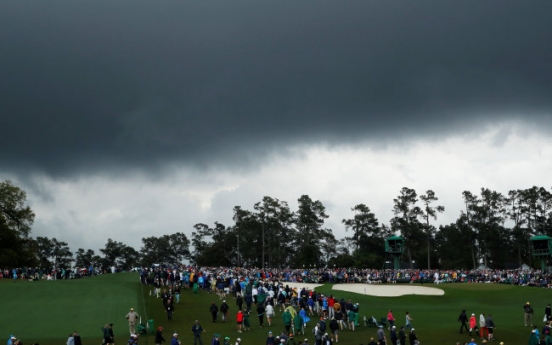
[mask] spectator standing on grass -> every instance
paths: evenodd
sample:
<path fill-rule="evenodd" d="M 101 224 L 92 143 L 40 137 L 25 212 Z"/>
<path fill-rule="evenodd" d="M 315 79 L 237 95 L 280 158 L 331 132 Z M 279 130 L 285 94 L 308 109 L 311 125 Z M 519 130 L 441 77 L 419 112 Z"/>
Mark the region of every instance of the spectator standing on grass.
<path fill-rule="evenodd" d="M 191 329 L 194 335 L 194 345 L 198 345 L 196 344 L 199 343 L 199 345 L 203 345 L 202 340 L 202 333 L 205 332 L 205 331 L 200 324 L 198 320 L 195 320 L 194 324 Z"/>
<path fill-rule="evenodd" d="M 351 309 L 350 308 L 347 312 L 348 325 L 350 330 L 354 331 L 355 329 L 354 311 Z"/>
<path fill-rule="evenodd" d="M 178 333 L 174 332 L 176 333 L 173 333 L 173 336 L 171 341 L 171 345 L 181 345 L 181 341 L 177 338 L 179 337 Z"/>
<path fill-rule="evenodd" d="M 212 345 L 220 345 L 220 335 L 216 333 L 215 333 L 212 339 L 211 344 Z"/>
<path fill-rule="evenodd" d="M 485 315 L 483 312 L 479 317 L 479 323 L 480 337 L 481 339 L 485 339 L 487 337 L 488 333 L 486 326 L 486 320 Z"/>
<path fill-rule="evenodd" d="M 399 341 L 401 345 L 406 345 L 406 338 L 405 327 L 403 326 L 402 325 L 398 335 Z"/>
<path fill-rule="evenodd" d="M 282 320 L 287 334 L 291 333 L 290 332 L 291 327 L 292 323 L 292 316 L 288 309 L 286 309 L 282 315 Z"/>
<path fill-rule="evenodd" d="M 494 340 L 494 334 L 495 324 L 494 322 L 491 314 L 489 314 L 486 320 L 486 329 L 487 327 L 488 334 L 487 336 L 489 341 Z"/>
<path fill-rule="evenodd" d="M 130 334 L 135 334 L 136 332 L 136 324 L 138 320 L 139 316 L 134 310 L 134 308 L 130 308 L 129 314 L 128 312 L 125 317 L 128 321 L 129 326 L 129 330 Z"/>
<path fill-rule="evenodd" d="M 154 342 L 155 342 L 155 345 L 161 345 L 165 340 L 162 334 L 162 327 L 158 327 L 158 329 L 157 329 Z"/>
<path fill-rule="evenodd" d="M 249 313 L 244 313 L 243 324 L 243 330 L 246 331 L 250 331 L 251 329 L 249 318 Z"/>
<path fill-rule="evenodd" d="M 265 309 L 266 313 L 266 317 L 268 322 L 268 326 L 270 327 L 272 323 L 272 319 L 275 315 L 274 308 L 271 304 L 267 304 Z"/>
<path fill-rule="evenodd" d="M 275 339 L 272 332 L 270 331 L 269 330 L 268 336 L 266 340 L 266 345 L 276 345 L 275 343 Z"/>
<path fill-rule="evenodd" d="M 265 309 L 264 307 L 260 302 L 257 306 L 257 315 L 259 320 L 260 326 L 261 327 L 265 326 L 264 325 L 264 319 Z"/>
<path fill-rule="evenodd" d="M 74 331 L 73 333 L 74 345 L 82 345 L 82 340 L 80 336 L 77 332 L 78 331 Z"/>
<path fill-rule="evenodd" d="M 237 305 L 239 310 L 242 310 L 243 308 L 243 299 L 241 295 L 242 294 L 238 294 L 236 298 L 236 305 Z"/>
<path fill-rule="evenodd" d="M 242 333 L 242 329 L 244 317 L 244 315 L 241 309 L 240 309 L 236 315 L 236 319 L 237 329 L 238 333 Z"/>
<path fill-rule="evenodd" d="M 458 322 L 462 323 L 461 324 L 459 333 L 462 334 L 464 329 L 468 332 L 472 332 L 468 330 L 468 325 L 467 327 L 468 319 L 465 309 L 464 308 L 458 318 Z"/>
<path fill-rule="evenodd" d="M 546 319 L 545 321 L 551 321 L 552 319 L 552 308 L 550 304 L 551 303 L 548 303 L 545 309 L 545 313 Z"/>
<path fill-rule="evenodd" d="M 377 333 L 376 333 L 378 341 L 378 345 L 385 345 L 386 343 L 386 338 L 385 333 L 383 329 L 383 325 L 379 325 L 378 328 Z"/>
<path fill-rule="evenodd" d="M 180 300 L 181 287 L 180 283 L 177 282 L 175 285 L 174 293 L 176 302 L 176 304 L 179 304 Z"/>
<path fill-rule="evenodd" d="M 528 345 L 538 345 L 540 344 L 540 340 L 536 334 L 534 329 L 533 329 L 530 334 L 530 339 L 529 337 Z"/>
<path fill-rule="evenodd" d="M 213 323 L 217 321 L 218 308 L 214 301 L 212 303 L 209 310 L 212 316 L 212 321 Z"/>
<path fill-rule="evenodd" d="M 289 334 L 289 336 L 286 344 L 289 345 L 296 345 L 296 342 L 294 338 L 293 334 Z"/>
<path fill-rule="evenodd" d="M 470 318 L 469 321 L 469 335 L 472 336 L 472 331 L 475 331 L 476 335 L 478 331 L 477 328 L 477 323 L 476 318 L 474 313 L 472 313 Z"/>
<path fill-rule="evenodd" d="M 338 342 L 338 336 L 339 326 L 337 320 L 334 318 L 336 317 L 332 317 L 330 322 L 329 325 L 331 337 L 332 341 Z"/>
<path fill-rule="evenodd" d="M 172 322 L 172 318 L 174 310 L 174 306 L 172 298 L 169 298 L 166 303 L 165 307 L 167 315 L 168 321 L 168 322 Z"/>
<path fill-rule="evenodd" d="M 69 334 L 68 338 L 66 342 L 66 345 L 75 345 L 74 342 L 73 334 Z"/>
<path fill-rule="evenodd" d="M 389 311 L 387 315 L 387 321 L 388 321 L 390 326 L 389 328 L 390 330 L 393 325 L 394 325 L 395 319 L 392 313 L 392 311 L 390 308 Z"/>
<path fill-rule="evenodd" d="M 406 310 L 405 323 L 405 329 L 412 329 L 412 322 L 413 320 L 409 312 L 407 311 Z"/>
<path fill-rule="evenodd" d="M 114 344 L 114 339 L 113 324 L 111 323 L 112 324 L 107 324 L 102 328 L 104 336 L 104 344 L 108 345 L 110 344 Z"/>
<path fill-rule="evenodd" d="M 225 322 L 227 317 L 228 309 L 229 311 L 229 306 L 226 301 L 227 300 L 223 300 L 223 301 L 220 307 L 222 322 Z"/>
<path fill-rule="evenodd" d="M 410 345 L 415 345 L 418 341 L 417 335 L 416 335 L 414 327 L 410 332 L 409 337 L 409 341 Z"/>
<path fill-rule="evenodd" d="M 523 306 L 524 312 L 524 321 L 526 328 L 528 325 L 533 326 L 533 321 L 532 323 L 534 311 L 530 303 L 531 302 L 525 302 L 527 303 Z"/>
<path fill-rule="evenodd" d="M 393 345 L 397 345 L 398 337 L 397 331 L 396 330 L 396 326 L 392 326 L 391 329 L 390 334 L 390 338 L 391 342 Z"/>

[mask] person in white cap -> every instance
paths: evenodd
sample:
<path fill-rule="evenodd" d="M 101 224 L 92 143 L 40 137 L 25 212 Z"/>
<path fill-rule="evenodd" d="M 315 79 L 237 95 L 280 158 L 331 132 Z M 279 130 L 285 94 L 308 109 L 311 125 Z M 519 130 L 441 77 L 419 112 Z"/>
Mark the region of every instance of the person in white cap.
<path fill-rule="evenodd" d="M 236 341 L 235 345 L 240 345 L 241 343 L 241 338 L 237 338 Z"/>
<path fill-rule="evenodd" d="M 175 332 L 174 334 L 173 332 L 173 336 L 171 341 L 171 345 L 180 345 L 181 343 L 181 341 L 177 338 L 179 337 L 178 333 Z"/>
<path fill-rule="evenodd" d="M 129 325 L 129 331 L 131 335 L 136 333 L 136 324 L 138 320 L 139 316 L 134 310 L 133 308 L 130 308 L 129 314 L 128 312 L 125 317 L 128 321 Z"/>

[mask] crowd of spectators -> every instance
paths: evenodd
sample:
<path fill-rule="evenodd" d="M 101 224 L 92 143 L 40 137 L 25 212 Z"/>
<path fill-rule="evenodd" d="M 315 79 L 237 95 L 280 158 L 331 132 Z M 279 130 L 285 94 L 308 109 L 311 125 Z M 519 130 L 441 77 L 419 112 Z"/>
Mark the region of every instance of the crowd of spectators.
<path fill-rule="evenodd" d="M 196 279 L 201 280 L 200 288 L 205 288 L 205 283 L 210 282 L 212 277 L 221 280 L 228 278 L 252 279 L 282 282 L 321 283 L 432 283 L 495 283 L 552 288 L 552 274 L 533 269 L 496 269 L 446 270 L 394 269 L 319 268 L 301 268 L 295 269 L 265 268 L 211 267 L 201 267 L 189 265 L 162 265 L 157 267 L 137 269 L 141 272 L 142 282 L 154 285 L 157 280 L 173 282 L 177 280 L 187 287 L 190 283 L 189 279 L 192 272 L 196 273 Z M 10 278 L 16 280 L 47 280 L 80 278 L 105 273 L 117 273 L 117 268 L 102 269 L 93 267 L 68 269 L 56 268 L 43 269 L 30 267 L 24 268 L 0 269 L 0 278 Z"/>
<path fill-rule="evenodd" d="M 95 268 L 91 266 L 87 268 L 81 268 L 77 267 L 73 268 L 53 268 L 55 267 L 43 268 L 33 267 L 17 268 L 7 269 L 9 268 L 0 269 L 0 279 L 6 278 L 16 280 L 47 280 L 70 279 L 75 279 L 99 274 L 102 272 L 101 268 Z"/>
<path fill-rule="evenodd" d="M 219 267 L 201 267 L 189 265 L 187 266 L 163 266 L 151 268 L 145 268 L 140 270 L 143 283 L 148 284 L 170 285 L 176 281 L 180 281 L 183 286 L 190 286 L 190 283 L 198 282 L 199 288 L 209 289 L 212 281 L 216 281 L 216 284 L 224 283 L 227 287 L 232 279 L 247 280 L 259 280 L 275 282 L 324 283 L 410 283 L 495 283 L 552 288 L 552 274 L 544 273 L 540 270 L 528 269 L 503 270 L 495 269 L 452 270 L 385 269 L 318 268 L 301 269 L 257 268 Z M 195 281 L 189 281 L 192 276 Z"/>

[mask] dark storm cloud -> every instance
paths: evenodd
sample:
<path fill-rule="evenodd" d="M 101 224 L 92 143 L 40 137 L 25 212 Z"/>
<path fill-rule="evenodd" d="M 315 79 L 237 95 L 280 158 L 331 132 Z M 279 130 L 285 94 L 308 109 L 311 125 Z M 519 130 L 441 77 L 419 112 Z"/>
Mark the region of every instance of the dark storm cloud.
<path fill-rule="evenodd" d="M 370 138 L 377 140 L 416 135 L 435 135 L 517 115 L 526 121 L 550 125 L 552 102 L 552 2 L 548 1 L 416 1 L 93 1 L 3 2 L 0 14 L 0 130 L 0 168 L 9 171 L 42 171 L 53 175 L 128 167 L 142 169 L 158 168 L 168 162 L 208 165 L 217 160 L 237 165 L 237 158 L 247 160 L 274 147 L 301 142 L 344 142 Z"/>

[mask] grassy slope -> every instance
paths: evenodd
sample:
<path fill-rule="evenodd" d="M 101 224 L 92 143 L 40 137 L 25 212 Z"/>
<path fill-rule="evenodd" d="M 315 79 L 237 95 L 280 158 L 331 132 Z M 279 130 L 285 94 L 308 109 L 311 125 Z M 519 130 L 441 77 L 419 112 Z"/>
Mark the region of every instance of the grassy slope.
<path fill-rule="evenodd" d="M 183 291 L 181 303 L 175 307 L 174 322 L 169 324 L 162 309 L 161 300 L 148 295 L 151 289 L 140 285 L 136 274 L 125 273 L 78 280 L 50 282 L 0 282 L 0 294 L 2 298 L 2 312 L 0 316 L 0 328 L 5 339 L 12 332 L 27 344 L 38 342 L 42 345 L 58 345 L 63 342 L 70 331 L 77 330 L 81 333 L 85 345 L 99 345 L 101 341 L 100 327 L 107 322 L 114 322 L 117 344 L 126 344 L 127 328 L 124 316 L 131 305 L 143 316 L 143 323 L 147 319 L 155 319 L 155 327 L 163 325 L 165 338 L 169 341 L 173 331 L 180 332 L 182 344 L 192 344 L 193 338 L 190 330 L 194 319 L 199 319 L 206 331 L 203 340 L 208 345 L 214 332 L 230 336 L 233 344 L 238 334 L 233 320 L 236 310 L 235 302 L 231 298 L 227 300 L 230 305 L 230 322 L 213 324 L 210 320 L 209 306 L 212 301 L 221 304 L 217 296 L 203 292 L 194 295 L 191 291 Z M 541 327 L 544 308 L 552 299 L 551 291 L 546 289 L 486 284 L 449 284 L 438 286 L 446 291 L 445 296 L 408 296 L 393 298 L 372 297 L 342 292 L 334 293 L 338 297 L 344 297 L 360 303 L 360 314 L 384 317 L 389 308 L 393 309 L 398 325 L 404 324 L 404 314 L 407 309 L 414 319 L 413 324 L 423 345 L 454 344 L 458 341 L 467 341 L 469 336 L 458 334 L 457 317 L 463 308 L 469 313 L 492 313 L 497 326 L 496 333 L 497 341 L 503 341 L 507 344 L 526 344 L 530 330 L 523 326 L 523 304 L 530 300 L 536 310 L 535 323 Z M 243 345 L 264 344 L 269 329 L 277 334 L 282 330 L 281 313 L 278 312 L 273 327 L 260 328 L 256 316 L 251 317 L 252 332 L 239 335 Z M 356 332 L 341 332 L 339 344 L 366 344 L 370 336 L 375 336 L 375 328 L 360 327 Z M 153 345 L 153 335 L 141 336 L 141 345 Z M 333 293 L 330 284 L 316 289 L 328 294 Z M 312 320 L 305 336 L 313 343 Z"/>
<path fill-rule="evenodd" d="M 126 274 L 107 275 L 84 279 L 52 281 L 38 281 L 34 282 L 20 281 L 16 282 L 6 279 L 0 280 L 0 295 L 2 299 L 2 306 L 0 314 L 0 323 L 1 335 L 7 339 L 9 335 L 13 334 L 21 339 L 25 345 L 37 342 L 41 344 L 56 344 L 65 343 L 68 334 L 76 329 L 84 339 L 96 339 L 88 343 L 98 345 L 102 334 L 101 329 L 105 323 L 110 322 L 114 323 L 115 334 L 122 334 L 123 329 L 126 337 L 128 327 L 125 321 L 124 317 L 131 306 L 135 307 L 140 313 L 142 308 L 138 306 L 140 286 L 137 274 Z"/>

